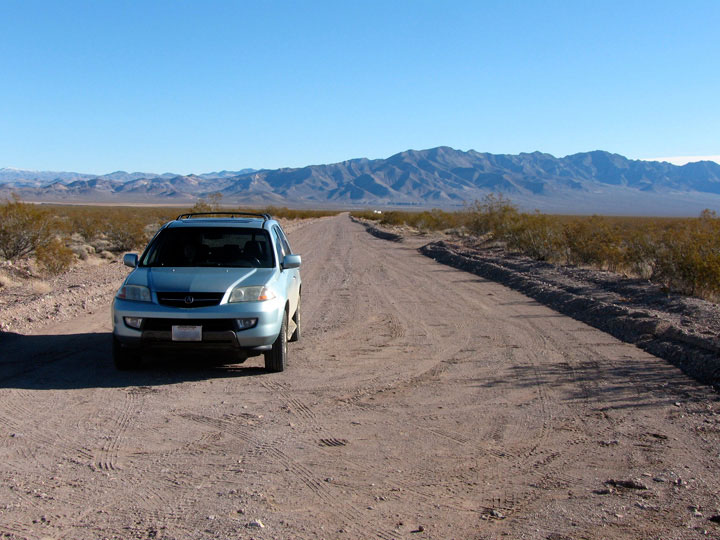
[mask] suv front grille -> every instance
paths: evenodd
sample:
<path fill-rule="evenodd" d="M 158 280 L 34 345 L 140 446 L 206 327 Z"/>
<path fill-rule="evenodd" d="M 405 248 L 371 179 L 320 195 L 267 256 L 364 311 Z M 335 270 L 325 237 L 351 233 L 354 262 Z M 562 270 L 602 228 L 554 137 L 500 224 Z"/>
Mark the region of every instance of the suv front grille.
<path fill-rule="evenodd" d="M 155 318 L 146 318 L 143 322 L 142 331 L 171 331 L 171 326 L 176 325 L 202 326 L 204 332 L 212 332 L 233 331 L 237 330 L 235 319 L 177 319 Z"/>
<path fill-rule="evenodd" d="M 157 292 L 158 302 L 163 305 L 186 308 L 196 308 L 219 305 L 225 293 L 217 293 L 195 292 L 191 293 L 185 292 Z"/>

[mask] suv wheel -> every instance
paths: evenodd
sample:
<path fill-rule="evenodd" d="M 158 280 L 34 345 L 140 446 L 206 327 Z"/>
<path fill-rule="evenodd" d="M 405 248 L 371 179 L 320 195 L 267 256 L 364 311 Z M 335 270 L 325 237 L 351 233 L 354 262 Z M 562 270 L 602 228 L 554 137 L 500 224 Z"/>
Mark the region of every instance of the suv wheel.
<path fill-rule="evenodd" d="M 131 350 L 122 347 L 119 341 L 113 335 L 113 342 L 112 353 L 114 364 L 118 370 L 129 370 L 138 368 L 140 363 L 139 358 L 139 351 Z"/>
<path fill-rule="evenodd" d="M 265 360 L 265 369 L 271 372 L 280 372 L 284 371 L 287 359 L 288 338 L 287 334 L 288 318 L 286 311 L 283 317 L 279 334 L 272 346 L 272 349 L 264 354 Z"/>

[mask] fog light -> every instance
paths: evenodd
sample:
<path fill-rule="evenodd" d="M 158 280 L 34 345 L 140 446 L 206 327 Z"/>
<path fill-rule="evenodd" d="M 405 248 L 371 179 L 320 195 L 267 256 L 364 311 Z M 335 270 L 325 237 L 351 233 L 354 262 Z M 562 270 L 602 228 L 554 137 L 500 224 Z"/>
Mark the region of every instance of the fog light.
<path fill-rule="evenodd" d="M 136 329 L 140 329 L 142 325 L 143 319 L 144 318 L 134 317 L 124 317 L 124 319 L 125 325 L 131 328 Z"/>
<path fill-rule="evenodd" d="M 244 318 L 242 319 L 236 319 L 238 328 L 240 330 L 248 329 L 254 327 L 257 323 L 258 319 L 256 318 Z"/>

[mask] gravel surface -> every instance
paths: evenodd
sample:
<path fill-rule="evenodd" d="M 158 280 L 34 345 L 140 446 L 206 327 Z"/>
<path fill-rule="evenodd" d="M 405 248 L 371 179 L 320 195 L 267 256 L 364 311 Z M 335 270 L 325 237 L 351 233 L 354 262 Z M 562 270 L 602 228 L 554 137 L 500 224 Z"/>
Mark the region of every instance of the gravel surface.
<path fill-rule="evenodd" d="M 122 269 L 100 308 L 61 320 L 40 319 L 34 328 L 0 336 L 0 537 L 10 539 L 137 540 L 278 539 L 501 539 L 699 539 L 720 537 L 720 401 L 717 394 L 660 358 L 554 310 L 504 285 L 439 263 L 416 250 L 431 239 L 410 237 L 403 242 L 381 241 L 343 215 L 306 223 L 288 233 L 293 247 L 303 258 L 303 340 L 289 344 L 288 370 L 266 374 L 261 358 L 228 366 L 207 364 L 208 354 L 183 363 L 170 356 L 135 371 L 117 372 L 111 361 L 109 303 L 126 270 L 118 262 L 100 267 Z"/>
<path fill-rule="evenodd" d="M 5 263 L 0 269 L 12 285 L 0 288 L 0 331 L 19 333 L 26 333 L 46 325 L 51 325 L 94 312 L 107 306 L 108 300 L 117 289 L 130 270 L 122 264 L 120 257 L 112 260 L 96 257 L 92 257 L 72 267 L 69 271 L 49 279 L 44 279 L 36 274 L 27 262 L 11 264 Z"/>
<path fill-rule="evenodd" d="M 717 303 L 683 295 L 669 293 L 660 286 L 645 280 L 632 278 L 616 273 L 572 266 L 556 265 L 536 260 L 518 253 L 509 252 L 500 246 L 485 247 L 472 240 L 449 237 L 445 239 L 433 239 L 439 236 L 418 235 L 400 227 L 385 228 L 366 222 L 367 231 L 377 237 L 397 242 L 408 240 L 416 244 L 420 243 L 419 251 L 435 260 L 509 286 L 558 311 L 605 331 L 622 340 L 636 345 L 673 363 L 698 380 L 720 388 L 720 307 Z"/>

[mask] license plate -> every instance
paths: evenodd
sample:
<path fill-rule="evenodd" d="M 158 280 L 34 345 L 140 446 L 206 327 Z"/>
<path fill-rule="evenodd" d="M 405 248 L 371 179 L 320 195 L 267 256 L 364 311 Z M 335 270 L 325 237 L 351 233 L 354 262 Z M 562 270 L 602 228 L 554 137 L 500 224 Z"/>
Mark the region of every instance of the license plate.
<path fill-rule="evenodd" d="M 202 326 L 176 325 L 172 325 L 172 341 L 202 341 Z"/>

